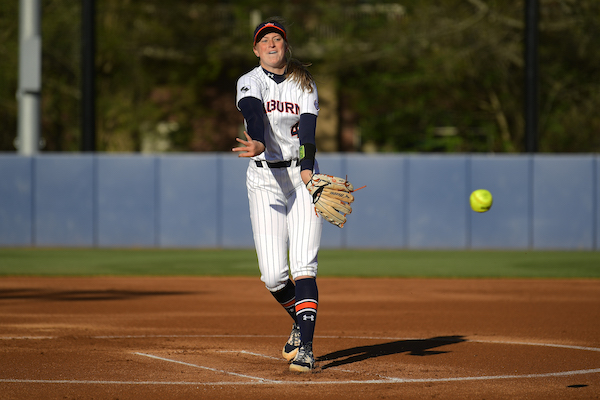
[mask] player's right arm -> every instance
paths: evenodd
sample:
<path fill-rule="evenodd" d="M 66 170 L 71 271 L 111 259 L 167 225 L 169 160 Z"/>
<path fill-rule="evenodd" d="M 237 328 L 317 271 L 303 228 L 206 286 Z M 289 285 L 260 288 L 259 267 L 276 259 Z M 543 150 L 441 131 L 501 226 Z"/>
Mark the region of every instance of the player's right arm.
<path fill-rule="evenodd" d="M 244 134 L 247 140 L 244 140 L 240 138 L 236 138 L 236 141 L 242 145 L 238 147 L 231 149 L 235 152 L 240 152 L 239 157 L 253 157 L 258 155 L 265 151 L 265 145 L 261 142 L 252 139 L 245 130 Z"/>
<path fill-rule="evenodd" d="M 251 138 L 260 142 L 264 145 L 265 141 L 264 136 L 264 118 L 263 120 L 264 109 L 262 101 L 254 97 L 243 97 L 238 103 L 238 107 L 241 111 L 246 122 L 246 130 L 249 134 Z"/>
<path fill-rule="evenodd" d="M 247 140 L 236 138 L 236 140 L 243 145 L 232 150 L 240 152 L 240 157 L 252 157 L 261 154 L 265 149 L 265 142 L 264 133 L 265 129 L 264 122 L 264 109 L 262 101 L 260 98 L 260 86 L 259 82 L 245 76 L 240 79 L 237 84 L 237 107 L 242 113 L 245 121 L 246 127 L 245 135 Z"/>

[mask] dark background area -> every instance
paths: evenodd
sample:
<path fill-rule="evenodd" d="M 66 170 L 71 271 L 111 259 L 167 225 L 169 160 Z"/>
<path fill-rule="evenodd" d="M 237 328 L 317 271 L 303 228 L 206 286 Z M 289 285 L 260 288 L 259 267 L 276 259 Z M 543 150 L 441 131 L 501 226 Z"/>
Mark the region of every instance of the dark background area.
<path fill-rule="evenodd" d="M 287 1 L 274 3 L 254 1 L 140 1 L 96 0 L 96 150 L 106 152 L 194 152 L 229 151 L 243 130 L 241 114 L 235 109 L 235 80 L 258 63 L 251 49 L 253 27 L 268 16 L 279 15 L 286 19 L 294 58 L 312 63 L 311 69 L 318 83 L 322 111 L 317 130 L 319 151 L 404 152 L 525 152 L 524 81 L 525 1 L 464 0 L 383 2 L 361 1 Z M 592 39 L 600 37 L 600 3 L 594 0 L 539 0 L 539 152 L 596 152 L 600 150 L 600 76 L 597 72 L 600 56 Z M 68 0 L 43 0 L 42 7 L 42 137 L 45 143 L 42 151 L 78 151 L 81 147 L 81 3 Z M 19 0 L 9 0 L 0 5 L 0 151 L 15 152 L 14 141 L 17 134 L 18 32 Z"/>

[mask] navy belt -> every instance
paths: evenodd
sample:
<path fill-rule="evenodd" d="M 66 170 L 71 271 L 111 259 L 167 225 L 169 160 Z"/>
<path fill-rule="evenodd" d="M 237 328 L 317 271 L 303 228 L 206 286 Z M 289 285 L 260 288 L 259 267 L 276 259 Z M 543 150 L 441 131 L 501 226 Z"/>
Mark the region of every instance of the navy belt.
<path fill-rule="evenodd" d="M 257 167 L 262 168 L 265 163 L 268 168 L 287 168 L 291 166 L 293 161 L 296 161 L 296 166 L 300 165 L 298 160 L 296 159 L 294 160 L 282 161 L 276 162 L 272 162 L 256 160 L 255 161 Z"/>

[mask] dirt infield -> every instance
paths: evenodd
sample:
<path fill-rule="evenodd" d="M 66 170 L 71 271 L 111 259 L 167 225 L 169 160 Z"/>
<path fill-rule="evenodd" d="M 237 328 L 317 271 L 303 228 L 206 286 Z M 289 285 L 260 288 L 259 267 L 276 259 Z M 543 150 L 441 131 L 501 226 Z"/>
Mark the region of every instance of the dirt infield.
<path fill-rule="evenodd" d="M 280 354 L 292 322 L 256 278 L 14 278 L 0 278 L 0 398 L 5 399 L 271 399 L 290 398 L 313 399 L 404 399 L 445 398 L 496 399 L 514 398 L 541 399 L 600 399 L 600 280 L 455 280 L 421 279 L 319 279 L 320 301 L 315 343 L 318 368 L 313 374 L 291 374 Z"/>

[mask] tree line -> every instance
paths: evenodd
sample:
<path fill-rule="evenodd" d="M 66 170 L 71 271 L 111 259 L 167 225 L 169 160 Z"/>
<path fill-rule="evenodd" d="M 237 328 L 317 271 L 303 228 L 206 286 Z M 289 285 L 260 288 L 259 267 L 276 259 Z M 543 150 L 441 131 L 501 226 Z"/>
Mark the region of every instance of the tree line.
<path fill-rule="evenodd" d="M 235 80 L 258 63 L 251 49 L 253 27 L 268 16 L 279 15 L 287 21 L 293 57 L 310 63 L 319 88 L 323 120 L 319 119 L 317 134 L 321 151 L 408 152 L 520 152 L 524 151 L 524 1 L 479 0 L 333 1 L 285 1 L 274 6 L 257 1 L 220 1 L 96 0 L 96 80 L 97 150 L 110 152 L 229 151 L 243 130 L 241 114 L 235 108 Z M 600 152 L 600 75 L 597 71 L 600 60 L 594 38 L 600 37 L 600 3 L 596 0 L 540 0 L 539 37 L 539 150 L 543 152 Z M 44 151 L 79 151 L 81 136 L 81 38 L 81 3 L 68 0 L 42 0 L 42 133 L 45 143 Z M 18 26 L 19 0 L 9 0 L 0 4 L 0 151 L 15 151 L 14 140 L 17 132 Z"/>

